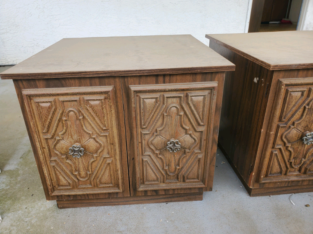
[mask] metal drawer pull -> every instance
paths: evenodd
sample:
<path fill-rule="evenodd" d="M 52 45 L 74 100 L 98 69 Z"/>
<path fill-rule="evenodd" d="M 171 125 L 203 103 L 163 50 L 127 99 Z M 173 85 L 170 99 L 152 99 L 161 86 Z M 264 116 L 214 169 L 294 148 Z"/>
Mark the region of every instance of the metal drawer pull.
<path fill-rule="evenodd" d="M 167 147 L 166 147 L 169 152 L 176 152 L 180 150 L 181 150 L 181 142 L 180 144 L 179 140 L 171 139 L 171 140 L 167 142 Z"/>
<path fill-rule="evenodd" d="M 313 132 L 307 132 L 303 138 L 302 139 L 304 144 L 308 145 L 313 144 Z"/>
<path fill-rule="evenodd" d="M 74 157 L 79 158 L 84 155 L 84 148 L 82 147 L 81 146 L 79 143 L 74 144 L 72 147 L 69 148 L 69 155 L 72 155 Z"/>

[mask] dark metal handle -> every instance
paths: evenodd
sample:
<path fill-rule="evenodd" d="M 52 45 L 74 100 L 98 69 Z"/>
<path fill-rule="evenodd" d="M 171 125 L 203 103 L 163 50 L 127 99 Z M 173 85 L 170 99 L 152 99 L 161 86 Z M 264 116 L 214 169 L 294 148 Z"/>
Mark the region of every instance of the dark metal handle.
<path fill-rule="evenodd" d="M 171 139 L 171 140 L 167 142 L 167 147 L 166 147 L 169 152 L 176 152 L 180 150 L 181 150 L 181 142 L 180 144 L 179 140 Z"/>
<path fill-rule="evenodd" d="M 82 147 L 81 146 L 79 143 L 74 144 L 72 147 L 69 148 L 69 154 L 73 156 L 74 157 L 79 158 L 83 156 L 84 154 L 84 148 Z"/>

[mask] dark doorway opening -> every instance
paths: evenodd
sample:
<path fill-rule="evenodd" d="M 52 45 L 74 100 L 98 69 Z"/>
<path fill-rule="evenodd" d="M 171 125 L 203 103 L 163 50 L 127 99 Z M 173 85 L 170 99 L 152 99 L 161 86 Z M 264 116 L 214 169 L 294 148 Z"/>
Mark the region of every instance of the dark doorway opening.
<path fill-rule="evenodd" d="M 254 0 L 252 6 L 251 14 L 250 19 L 249 32 L 257 32 L 280 31 L 290 31 L 297 30 L 298 21 L 299 21 L 302 4 L 304 0 Z"/>

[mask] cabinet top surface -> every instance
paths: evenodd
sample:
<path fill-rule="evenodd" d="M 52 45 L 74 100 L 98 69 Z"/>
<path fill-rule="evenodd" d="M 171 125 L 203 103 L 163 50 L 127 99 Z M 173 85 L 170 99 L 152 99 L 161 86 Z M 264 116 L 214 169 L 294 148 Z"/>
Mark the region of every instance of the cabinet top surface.
<path fill-rule="evenodd" d="M 170 35 L 168 36 L 144 36 L 122 37 L 69 38 L 63 39 L 31 57 L 0 74 L 2 79 L 35 79 L 71 77 L 114 76 L 140 75 L 159 74 L 170 74 L 229 71 L 236 69 L 233 64 L 205 45 L 190 35 Z"/>
<path fill-rule="evenodd" d="M 251 33 L 229 34 L 212 34 L 206 35 L 206 37 L 220 44 L 238 54 L 270 70 L 300 69 L 313 68 L 313 31 L 285 31 L 283 32 L 273 32 Z"/>

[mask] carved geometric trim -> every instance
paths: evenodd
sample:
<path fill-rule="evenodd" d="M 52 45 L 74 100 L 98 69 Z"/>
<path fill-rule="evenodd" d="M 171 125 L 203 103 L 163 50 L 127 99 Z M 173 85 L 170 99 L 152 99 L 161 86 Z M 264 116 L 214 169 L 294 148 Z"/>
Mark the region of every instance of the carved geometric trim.
<path fill-rule="evenodd" d="M 312 180 L 313 178 L 309 168 L 313 159 L 313 146 L 305 144 L 303 139 L 306 134 L 313 131 L 313 78 L 299 78 L 295 79 L 290 78 L 286 79 L 279 79 L 275 96 L 273 110 L 271 114 L 270 123 L 267 132 L 270 133 L 265 144 L 264 152 L 268 152 L 264 156 L 264 160 L 259 179 L 259 183 L 265 183 L 287 181 Z"/>
<path fill-rule="evenodd" d="M 196 119 L 200 125 L 205 125 L 204 121 L 205 115 L 206 117 L 207 105 L 208 101 L 207 98 L 210 94 L 211 91 L 207 91 L 209 92 L 197 93 L 187 93 L 188 101 L 188 103 Z"/>
<path fill-rule="evenodd" d="M 61 161 L 58 157 L 54 156 L 55 157 L 51 157 L 50 164 L 53 165 L 58 165 L 59 169 L 63 171 L 67 176 L 67 177 L 71 179 L 70 180 L 74 182 L 75 187 L 77 187 L 78 181 L 79 181 L 77 177 L 71 173 L 68 169 Z"/>
<path fill-rule="evenodd" d="M 304 97 L 304 95 L 307 90 L 306 88 L 290 88 L 286 90 L 286 94 L 281 114 L 281 121 L 286 121 L 294 111 L 297 106 L 303 101 Z"/>
<path fill-rule="evenodd" d="M 161 103 L 160 99 L 161 97 L 161 95 L 157 94 L 153 95 L 149 94 L 150 95 L 141 95 L 139 98 L 140 102 L 141 120 L 141 124 L 142 128 L 147 128 L 147 127 L 149 124 L 156 111 L 159 107 Z"/>
<path fill-rule="evenodd" d="M 83 181 L 88 180 L 92 170 L 91 168 L 92 162 L 96 161 L 95 157 L 98 157 L 100 153 L 104 148 L 103 143 L 99 140 L 97 136 L 87 129 L 85 125 L 83 120 L 83 116 L 78 113 L 75 109 L 69 108 L 66 112 L 63 118 L 63 131 L 59 132 L 57 138 L 56 136 L 55 141 L 52 146 L 55 153 L 64 158 L 66 162 L 72 166 L 72 173 L 77 176 L 78 179 Z M 93 150 L 92 152 L 84 151 L 92 156 L 94 157 L 87 163 L 87 168 L 81 170 L 79 169 L 85 166 L 83 159 L 75 159 L 69 155 L 68 149 L 75 143 L 80 143 L 83 147 L 87 149 L 89 148 Z M 77 121 L 78 119 L 82 127 L 81 130 L 82 130 L 89 135 L 89 139 L 81 143 L 82 137 L 79 137 L 81 133 L 73 134 L 67 133 L 71 123 L 69 119 L 69 114 L 74 113 Z M 70 138 L 77 135 L 79 138 Z M 72 131 L 77 129 L 72 127 L 71 130 Z M 70 137 L 65 138 L 65 134 Z"/>
<path fill-rule="evenodd" d="M 55 179 L 55 180 L 57 183 L 57 189 L 74 189 L 73 184 L 71 180 L 59 167 L 56 162 L 50 162 L 51 167 L 52 166 Z"/>
<path fill-rule="evenodd" d="M 42 100 L 38 101 L 34 100 L 35 104 L 36 103 L 39 114 L 41 121 L 40 121 L 42 125 L 43 131 L 43 133 L 47 133 L 50 127 L 53 116 L 55 114 L 56 108 L 56 102 L 55 98 L 52 98 L 44 101 Z"/>
<path fill-rule="evenodd" d="M 144 156 L 143 158 L 142 156 L 143 164 L 143 174 L 144 172 L 143 181 L 144 179 L 143 184 L 157 184 L 162 183 L 162 175 L 159 174 L 158 170 L 153 164 L 148 156 Z"/>
<path fill-rule="evenodd" d="M 164 94 L 165 103 L 167 103 L 167 100 L 171 98 L 178 98 L 180 99 L 180 103 L 181 109 L 182 107 L 181 113 L 184 113 L 186 117 L 187 117 L 191 124 L 193 128 L 197 131 L 203 131 L 205 126 L 197 124 L 191 116 L 192 116 L 191 112 L 188 109 L 186 103 L 187 105 L 187 100 L 184 99 L 186 99 L 184 95 L 182 94 Z"/>
<path fill-rule="evenodd" d="M 148 142 L 148 144 L 150 147 L 163 162 L 163 167 L 167 174 L 171 176 L 177 175 L 182 167 L 182 160 L 191 149 L 197 145 L 198 141 L 197 139 L 190 130 L 189 127 L 185 126 L 183 119 L 185 113 L 180 111 L 180 107 L 176 104 L 170 104 L 163 115 L 163 124 L 161 127 L 157 128 L 153 135 Z M 182 148 L 182 152 L 176 160 L 177 152 L 170 152 L 167 150 L 165 150 L 168 142 L 175 137 L 183 142 Z M 176 169 L 172 172 L 169 167 L 174 164 Z"/>
<path fill-rule="evenodd" d="M 205 159 L 196 160 L 197 155 L 205 155 L 208 159 L 212 157 L 211 152 L 213 128 L 216 100 L 216 96 L 217 82 L 195 82 L 186 84 L 154 85 L 142 85 L 130 86 L 132 106 L 132 123 L 134 131 L 134 144 L 140 147 L 135 148 L 136 177 L 135 175 L 136 186 L 139 191 L 172 189 L 185 188 L 201 188 L 205 187 L 208 171 L 209 160 Z M 146 175 L 150 175 L 147 179 Z"/>
<path fill-rule="evenodd" d="M 312 174 L 313 176 L 313 155 L 312 157 L 308 159 L 304 166 L 302 168 L 301 173 L 310 175 Z"/>
<path fill-rule="evenodd" d="M 110 158 L 108 158 L 102 167 L 102 170 L 101 170 L 97 180 L 97 183 L 98 187 L 109 187 L 114 186 L 114 175 L 112 167 L 112 162 L 114 161 Z M 104 179 L 105 181 L 102 180 Z"/>
<path fill-rule="evenodd" d="M 113 86 L 104 86 L 102 87 L 53 88 L 45 88 L 22 90 L 25 106 L 33 135 L 33 140 L 38 151 L 38 156 L 40 160 L 40 165 L 43 169 L 47 191 L 52 196 L 104 193 L 117 193 L 122 192 L 122 184 L 119 142 L 118 135 L 115 131 L 117 128 L 116 124 L 115 95 Z M 80 158 L 74 157 L 70 153 L 70 148 L 74 145 L 79 145 L 84 149 Z M 108 178 L 103 178 L 99 180 L 98 175 L 104 177 L 109 173 Z M 110 186 L 107 182 L 112 179 L 113 186 Z M 97 181 L 101 183 L 99 187 Z M 71 181 L 71 187 L 68 186 Z"/>
<path fill-rule="evenodd" d="M 201 180 L 201 172 L 202 174 L 201 165 L 201 161 L 202 155 L 197 155 L 194 159 L 190 165 L 190 166 L 184 175 L 183 175 L 185 183 L 186 182 L 200 182 Z"/>
<path fill-rule="evenodd" d="M 91 121 L 92 123 L 96 123 L 100 129 L 105 130 L 107 129 L 107 121 L 105 113 L 106 110 L 105 109 L 104 100 L 108 97 L 104 96 L 100 97 L 84 97 L 84 99 L 85 105 L 88 111 L 95 121 Z"/>
<path fill-rule="evenodd" d="M 268 168 L 267 176 L 273 176 L 282 175 L 284 174 L 282 164 L 278 155 L 278 154 L 276 150 L 273 150 L 271 156 L 271 157 Z"/>

